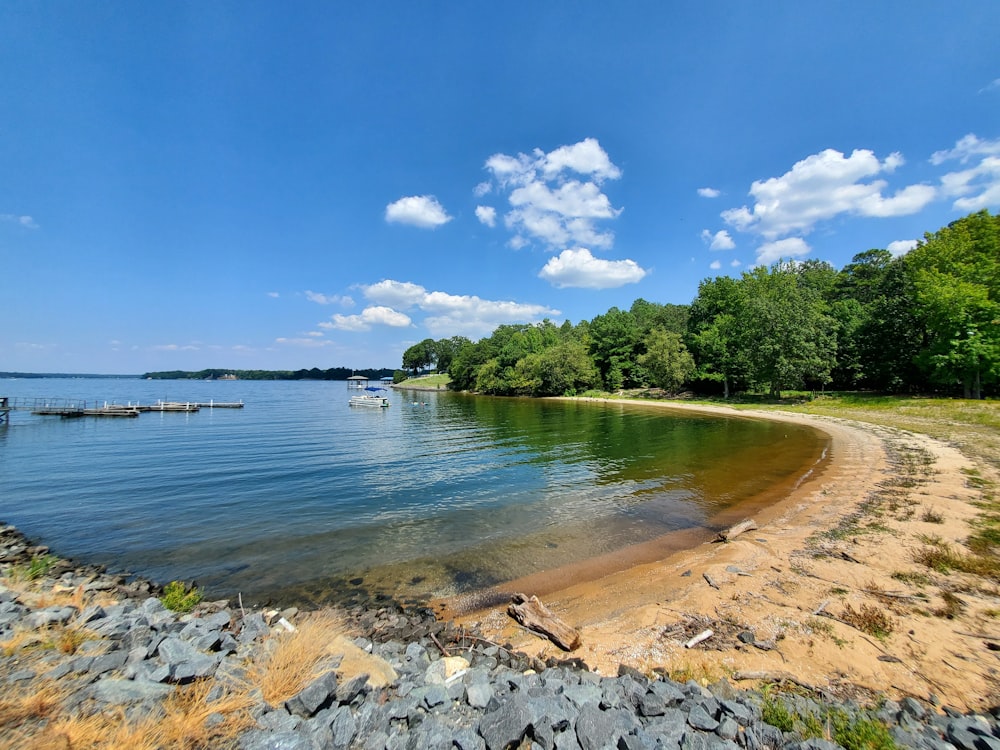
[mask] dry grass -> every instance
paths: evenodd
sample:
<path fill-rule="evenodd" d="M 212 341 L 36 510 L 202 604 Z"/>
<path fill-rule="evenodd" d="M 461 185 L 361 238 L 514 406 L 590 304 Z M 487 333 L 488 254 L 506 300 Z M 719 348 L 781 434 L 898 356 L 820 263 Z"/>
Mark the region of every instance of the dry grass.
<path fill-rule="evenodd" d="M 164 702 L 162 712 L 155 712 L 139 720 L 129 721 L 121 709 L 96 712 L 85 715 L 67 715 L 61 709 L 69 694 L 53 683 L 43 683 L 42 687 L 34 686 L 34 692 L 7 696 L 0 701 L 0 748 L 36 748 L 40 750 L 111 750 L 121 748 L 132 750 L 198 749 L 234 747 L 239 733 L 253 725 L 249 710 L 254 702 L 249 692 L 244 690 L 224 694 L 209 703 L 208 694 L 214 684 L 211 680 L 177 688 Z"/>
<path fill-rule="evenodd" d="M 333 612 L 320 612 L 304 617 L 295 632 L 272 635 L 265 643 L 258 662 L 248 665 L 246 683 L 207 680 L 175 688 L 159 709 L 141 718 L 127 718 L 124 710 L 103 708 L 87 702 L 70 712 L 72 683 L 38 680 L 6 687 L 0 695 L 0 750 L 30 748 L 42 750 L 109 750 L 127 747 L 131 750 L 196 750 L 235 747 L 239 733 L 254 725 L 250 711 L 260 697 L 274 706 L 293 696 L 317 676 L 333 666 L 331 644 L 337 636 L 345 632 L 342 622 Z M 72 628 L 54 627 L 42 630 L 20 632 L 1 645 L 5 655 L 15 655 L 26 664 L 36 655 L 57 649 L 70 654 L 89 634 Z"/>
<path fill-rule="evenodd" d="M 857 611 L 848 603 L 840 617 L 845 622 L 868 634 L 881 639 L 887 638 L 895 628 L 896 624 L 893 618 L 881 608 L 863 603 Z"/>
<path fill-rule="evenodd" d="M 261 689 L 265 701 L 272 705 L 280 703 L 297 694 L 311 681 L 330 669 L 332 653 L 330 646 L 337 636 L 344 633 L 343 621 L 333 611 L 320 611 L 306 616 L 297 625 L 296 633 L 279 633 L 268 642 L 267 656 L 250 668 L 250 680 Z"/>

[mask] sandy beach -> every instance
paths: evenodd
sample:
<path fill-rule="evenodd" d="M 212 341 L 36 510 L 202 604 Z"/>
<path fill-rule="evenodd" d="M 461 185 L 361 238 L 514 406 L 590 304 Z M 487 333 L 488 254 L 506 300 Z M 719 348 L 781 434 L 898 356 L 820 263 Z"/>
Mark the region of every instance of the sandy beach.
<path fill-rule="evenodd" d="M 782 676 L 836 696 L 876 701 L 880 694 L 896 699 L 907 695 L 977 711 L 1000 703 L 998 665 L 1000 597 L 995 583 L 957 572 L 939 573 L 913 559 L 933 538 L 960 550 L 982 492 L 967 481 L 969 471 L 983 470 L 952 447 L 923 435 L 837 418 L 670 403 L 667 408 L 688 408 L 813 425 L 830 436 L 830 453 L 822 468 L 776 502 L 752 512 L 758 527 L 727 542 L 692 540 L 694 547 L 608 575 L 544 576 L 512 582 L 502 589 L 538 595 L 553 614 L 580 631 L 583 645 L 571 654 L 516 624 L 503 604 L 482 609 L 462 598 L 438 603 L 442 614 L 479 627 L 488 638 L 540 657 L 574 655 L 604 673 L 616 673 L 620 663 L 648 672 L 658 668 L 708 684 L 724 677 L 741 688 Z M 714 635 L 690 649 L 684 643 L 707 629 Z"/>

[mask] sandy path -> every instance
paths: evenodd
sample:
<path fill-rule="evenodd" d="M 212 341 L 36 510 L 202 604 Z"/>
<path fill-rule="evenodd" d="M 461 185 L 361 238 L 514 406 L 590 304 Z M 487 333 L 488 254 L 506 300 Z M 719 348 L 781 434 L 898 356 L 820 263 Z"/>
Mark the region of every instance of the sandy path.
<path fill-rule="evenodd" d="M 727 543 L 704 543 L 654 562 L 562 587 L 534 584 L 545 591 L 543 601 L 559 618 L 580 629 L 584 645 L 573 654 L 604 673 L 615 673 L 620 663 L 648 671 L 661 667 L 674 676 L 712 682 L 724 676 L 744 687 L 741 671 L 789 672 L 802 682 L 840 696 L 911 695 L 961 708 L 980 709 L 1000 703 L 997 654 L 986 644 L 1000 644 L 1000 597 L 994 584 L 957 573 L 939 574 L 914 561 L 914 553 L 928 546 L 921 536 L 936 536 L 957 547 L 968 535 L 980 490 L 967 486 L 966 473 L 973 464 L 952 448 L 928 437 L 845 420 L 785 413 L 736 411 L 722 407 L 683 407 L 814 425 L 831 436 L 831 451 L 826 467 L 778 502 L 753 514 L 760 528 Z M 468 602 L 450 601 L 443 608 L 462 622 L 475 623 L 491 639 L 541 657 L 565 655 L 556 646 L 516 625 L 502 606 L 456 615 Z M 852 610 L 887 619 L 891 632 L 880 639 L 844 622 Z M 690 650 L 685 641 L 709 627 L 716 635 Z M 531 579 L 503 587 L 533 595 Z M 738 634 L 753 634 L 755 645 L 740 642 Z"/>

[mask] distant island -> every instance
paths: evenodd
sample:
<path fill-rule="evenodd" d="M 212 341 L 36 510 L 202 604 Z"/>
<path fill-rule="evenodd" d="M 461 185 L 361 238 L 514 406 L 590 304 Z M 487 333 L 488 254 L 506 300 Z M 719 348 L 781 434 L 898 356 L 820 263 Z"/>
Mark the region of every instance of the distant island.
<path fill-rule="evenodd" d="M 180 379 L 193 380 L 329 380 L 342 381 L 356 375 L 375 380 L 394 377 L 395 371 L 388 368 L 366 369 L 356 369 L 339 367 L 323 370 L 315 368 L 292 371 L 280 370 L 254 370 L 208 369 L 196 371 L 183 371 L 179 370 L 144 373 L 141 377 L 145 379 L 158 380 L 176 380 Z"/>

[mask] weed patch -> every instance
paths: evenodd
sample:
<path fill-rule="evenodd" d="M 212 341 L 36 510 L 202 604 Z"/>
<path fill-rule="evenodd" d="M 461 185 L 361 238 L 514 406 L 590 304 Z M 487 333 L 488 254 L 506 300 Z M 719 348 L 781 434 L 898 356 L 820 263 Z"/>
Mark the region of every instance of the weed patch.
<path fill-rule="evenodd" d="M 857 611 L 847 602 L 840 618 L 861 631 L 880 639 L 885 639 L 892 633 L 896 625 L 894 619 L 882 609 L 868 604 L 862 604 Z"/>
<path fill-rule="evenodd" d="M 196 605 L 202 601 L 203 595 L 200 589 L 193 586 L 189 587 L 181 581 L 173 581 L 165 585 L 161 599 L 164 606 L 171 611 L 182 613 L 190 612 Z"/>

